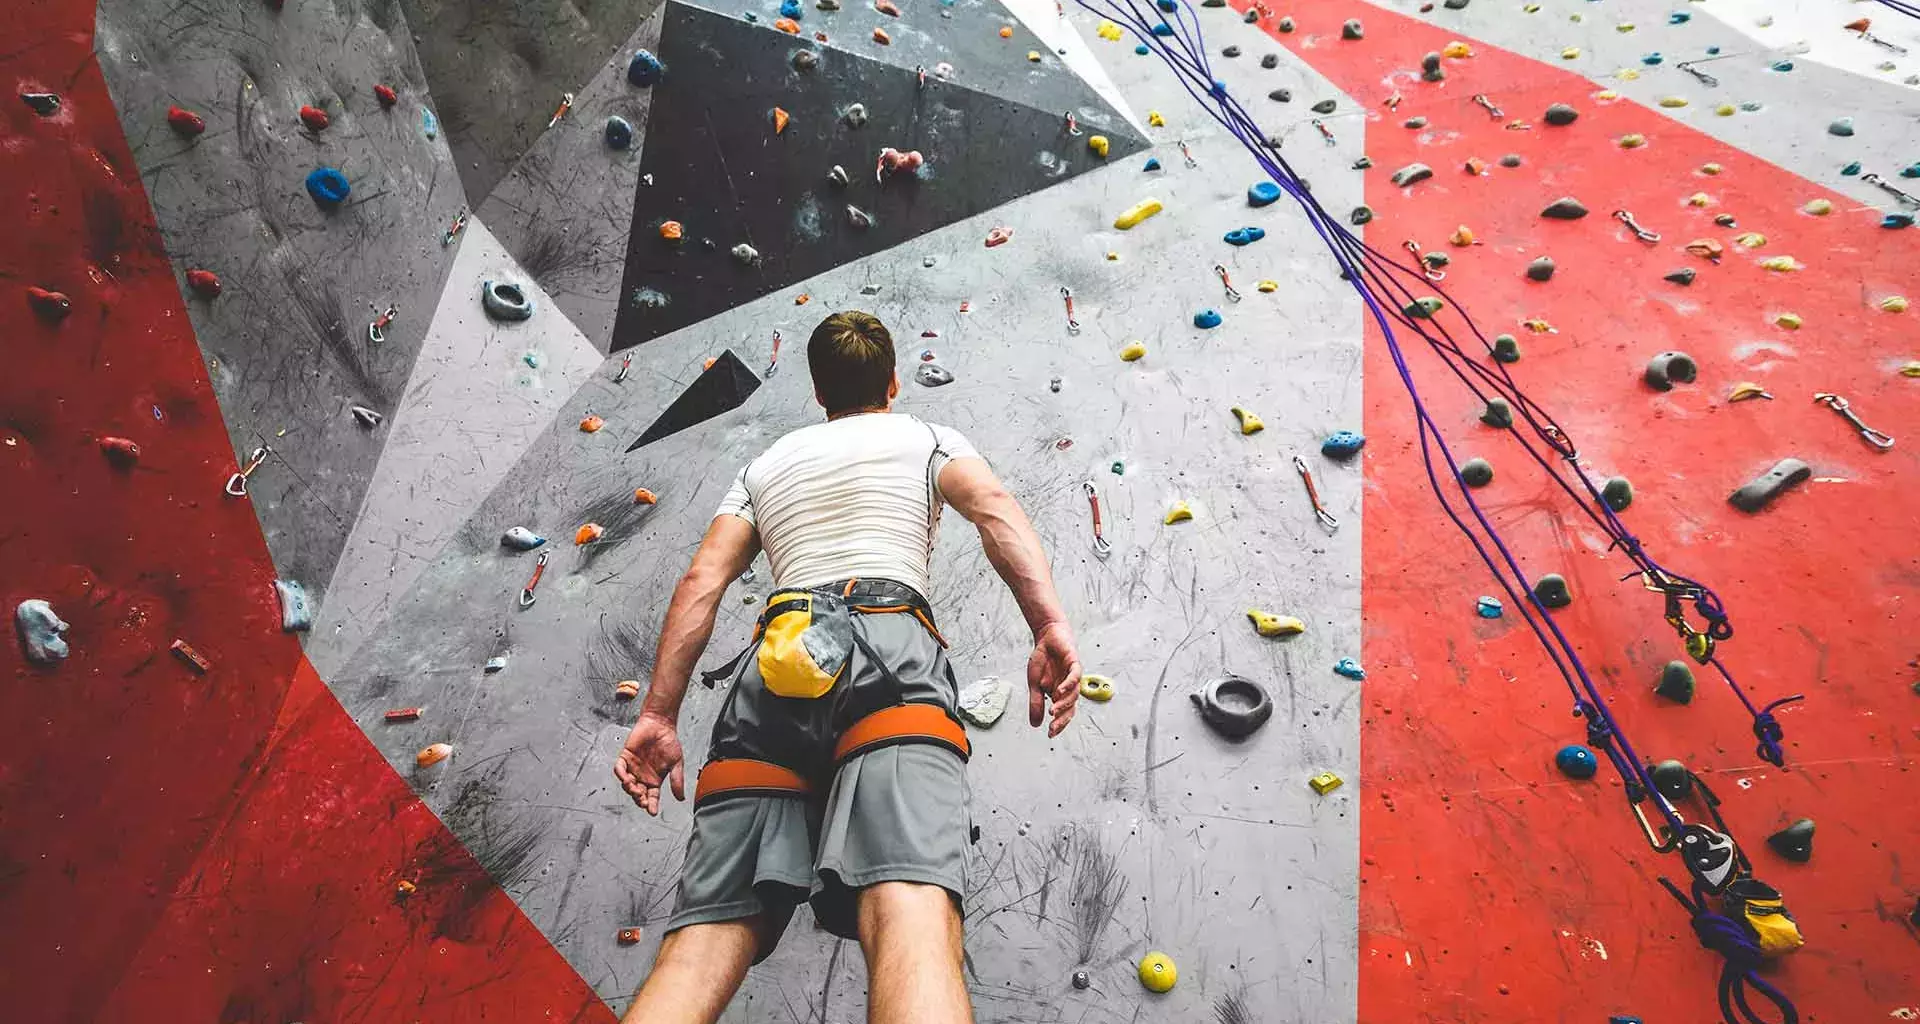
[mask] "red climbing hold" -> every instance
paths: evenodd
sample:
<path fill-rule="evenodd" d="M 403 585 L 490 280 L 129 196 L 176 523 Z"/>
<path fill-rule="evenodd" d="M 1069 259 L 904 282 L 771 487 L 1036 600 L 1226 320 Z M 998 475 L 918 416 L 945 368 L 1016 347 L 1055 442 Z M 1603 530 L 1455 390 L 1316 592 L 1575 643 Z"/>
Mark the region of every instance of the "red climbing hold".
<path fill-rule="evenodd" d="M 875 42 L 881 45 L 890 45 L 892 40 L 889 34 L 880 28 L 874 28 L 872 37 Z"/>
<path fill-rule="evenodd" d="M 186 272 L 186 281 L 190 289 L 198 295 L 207 298 L 215 297 L 220 294 L 222 287 L 220 279 L 213 272 L 202 269 L 193 269 Z"/>
<path fill-rule="evenodd" d="M 898 7 L 889 0 L 875 0 L 874 5 L 875 10 L 883 14 L 894 17 L 900 17 L 900 11 Z"/>
<path fill-rule="evenodd" d="M 204 119 L 198 114 L 177 106 L 173 106 L 168 109 L 167 119 L 171 127 L 177 132 L 185 136 L 196 136 L 204 132 L 206 127 Z"/>
<path fill-rule="evenodd" d="M 128 438 L 113 436 L 99 438 L 99 445 L 108 462 L 117 468 L 126 469 L 134 465 L 139 459 L 141 452 L 137 443 Z"/>
<path fill-rule="evenodd" d="M 391 87 L 385 84 L 376 84 L 373 88 L 374 94 L 383 108 L 391 108 L 397 104 L 398 98 L 396 91 Z"/>
<path fill-rule="evenodd" d="M 53 291 L 30 285 L 27 291 L 30 304 L 36 313 L 49 320 L 61 320 L 70 312 L 71 302 L 68 296 L 61 292 Z"/>
<path fill-rule="evenodd" d="M 326 112 L 316 107 L 309 105 L 300 107 L 299 116 L 303 123 L 310 131 L 317 132 L 324 130 L 330 125 L 330 119 Z"/>

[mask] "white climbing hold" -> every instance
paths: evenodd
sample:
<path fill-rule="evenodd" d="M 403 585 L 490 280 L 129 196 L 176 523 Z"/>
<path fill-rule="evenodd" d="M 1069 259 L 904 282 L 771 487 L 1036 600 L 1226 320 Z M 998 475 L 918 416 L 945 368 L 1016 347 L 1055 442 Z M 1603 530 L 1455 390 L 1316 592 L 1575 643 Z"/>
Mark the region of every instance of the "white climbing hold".
<path fill-rule="evenodd" d="M 1011 687 L 1006 681 L 994 676 L 988 676 L 967 685 L 960 690 L 957 708 L 960 714 L 970 722 L 981 727 L 991 726 L 1004 714 L 1010 698 Z"/>

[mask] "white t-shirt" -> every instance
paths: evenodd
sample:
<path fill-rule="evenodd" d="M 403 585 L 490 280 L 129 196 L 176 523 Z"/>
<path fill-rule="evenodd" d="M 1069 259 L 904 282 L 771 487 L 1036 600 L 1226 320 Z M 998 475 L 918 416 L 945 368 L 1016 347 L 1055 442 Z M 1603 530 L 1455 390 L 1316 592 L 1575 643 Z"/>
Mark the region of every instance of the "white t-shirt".
<path fill-rule="evenodd" d="M 936 486 L 940 471 L 953 459 L 980 456 L 970 443 L 956 431 L 901 414 L 873 413 L 849 416 L 797 430 L 782 437 L 738 474 L 715 516 L 734 515 L 754 525 L 770 561 L 775 587 L 809 588 L 853 577 L 891 579 L 928 594 L 931 549 L 943 501 Z"/>

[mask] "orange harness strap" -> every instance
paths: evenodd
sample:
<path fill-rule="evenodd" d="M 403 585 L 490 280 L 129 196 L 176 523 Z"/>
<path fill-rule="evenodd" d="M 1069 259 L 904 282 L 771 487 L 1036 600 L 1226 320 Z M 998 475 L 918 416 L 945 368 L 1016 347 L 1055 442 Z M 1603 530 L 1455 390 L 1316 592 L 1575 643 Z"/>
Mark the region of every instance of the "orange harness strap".
<path fill-rule="evenodd" d="M 775 796 L 807 796 L 812 789 L 800 775 L 786 768 L 767 762 L 749 759 L 723 759 L 710 762 L 701 769 L 696 784 L 695 804 L 726 794 L 752 793 Z"/>
<path fill-rule="evenodd" d="M 840 762 L 875 748 L 901 741 L 930 742 L 948 747 L 965 759 L 970 757 L 970 744 L 962 727 L 951 719 L 938 705 L 911 703 L 884 709 L 858 720 L 843 733 L 836 745 L 835 758 Z"/>

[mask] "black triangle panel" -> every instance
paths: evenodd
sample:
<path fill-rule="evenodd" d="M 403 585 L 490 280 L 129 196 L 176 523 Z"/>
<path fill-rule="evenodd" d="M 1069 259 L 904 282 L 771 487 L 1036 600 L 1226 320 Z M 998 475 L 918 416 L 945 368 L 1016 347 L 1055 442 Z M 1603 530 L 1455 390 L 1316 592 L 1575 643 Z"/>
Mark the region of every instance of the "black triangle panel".
<path fill-rule="evenodd" d="M 1105 131 L 1112 148 L 1104 161 L 1065 128 L 1065 110 L 1109 107 L 1078 77 L 1052 76 L 1037 82 L 1026 103 L 1004 99 L 931 76 L 923 89 L 912 71 L 683 4 L 669 4 L 660 34 L 664 79 L 654 86 L 612 351 L 628 348 L 1139 151 L 1148 143 L 1129 131 Z M 875 181 L 875 164 L 882 147 L 922 151 L 928 163 L 918 172 Z M 855 102 L 865 106 L 867 122 L 855 128 L 845 114 Z M 663 222 L 679 222 L 683 237 L 676 243 L 660 236 Z M 871 227 L 856 227 L 846 209 L 851 204 L 872 217 Z M 757 262 L 741 262 L 731 251 L 744 242 L 758 252 Z M 818 57 L 812 70 L 795 69 L 793 57 L 804 50 Z M 837 163 L 852 179 L 845 187 L 830 183 L 827 172 Z M 774 107 L 787 112 L 789 125 L 776 135 Z"/>
<path fill-rule="evenodd" d="M 643 433 L 626 451 L 632 451 L 737 408 L 761 385 L 762 381 L 729 350 L 723 352 Z"/>

